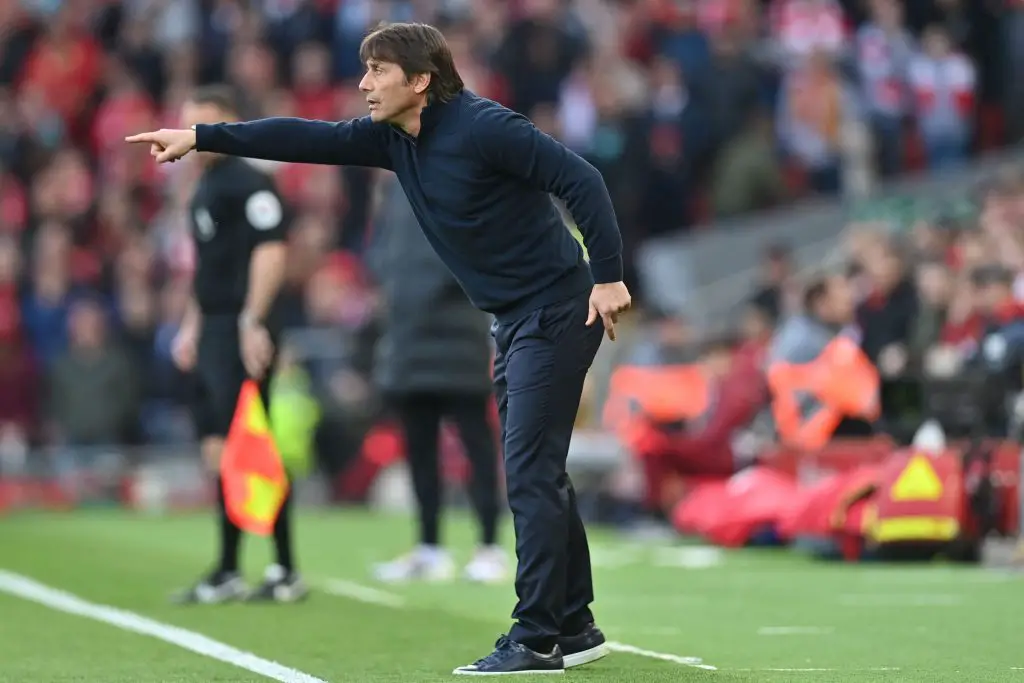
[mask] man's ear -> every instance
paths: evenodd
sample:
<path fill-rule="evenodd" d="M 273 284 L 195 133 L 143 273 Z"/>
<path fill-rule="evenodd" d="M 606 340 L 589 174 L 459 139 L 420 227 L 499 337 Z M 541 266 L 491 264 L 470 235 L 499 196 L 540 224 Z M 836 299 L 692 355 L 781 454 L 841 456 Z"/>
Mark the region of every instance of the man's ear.
<path fill-rule="evenodd" d="M 427 73 L 415 75 L 412 80 L 412 83 L 414 90 L 417 94 L 422 94 L 426 92 L 430 84 L 431 74 Z"/>

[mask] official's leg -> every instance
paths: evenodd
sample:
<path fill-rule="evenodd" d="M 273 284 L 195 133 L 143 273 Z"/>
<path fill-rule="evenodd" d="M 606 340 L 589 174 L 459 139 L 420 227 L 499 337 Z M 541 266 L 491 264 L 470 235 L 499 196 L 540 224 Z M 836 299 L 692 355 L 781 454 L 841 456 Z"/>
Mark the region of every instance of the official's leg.
<path fill-rule="evenodd" d="M 219 571 L 234 573 L 238 572 L 238 561 L 242 536 L 242 532 L 228 516 L 222 481 L 217 470 L 213 470 L 217 488 L 217 493 L 220 539 L 220 559 L 218 567 Z M 219 463 L 225 441 L 218 437 L 209 437 L 203 440 L 201 448 L 206 463 Z"/>
<path fill-rule="evenodd" d="M 309 590 L 298 571 L 295 563 L 292 531 L 293 527 L 292 513 L 294 506 L 294 480 L 289 472 L 290 484 L 288 492 L 279 510 L 273 530 L 273 539 L 276 562 L 266 568 L 262 584 L 249 595 L 250 601 L 272 601 L 285 603 L 301 601 L 308 596 Z M 271 390 L 271 379 L 277 361 L 276 356 L 269 365 L 268 374 L 259 383 L 260 396 L 269 419 L 272 401 Z M 233 401 L 236 406 L 238 393 L 247 377 L 239 355 L 239 365 L 233 366 L 234 382 L 238 388 L 234 393 Z"/>
<path fill-rule="evenodd" d="M 236 362 L 240 367 L 241 361 L 237 358 L 237 341 L 224 338 L 224 324 L 217 325 L 214 319 L 206 322 L 201 333 L 197 353 L 197 373 L 205 399 L 204 412 L 201 416 L 201 450 L 205 465 L 216 477 L 218 493 L 221 539 L 221 560 L 219 569 L 223 572 L 237 573 L 242 532 L 228 517 L 219 470 L 221 457 L 232 418 L 235 401 L 230 400 L 231 392 L 237 398 L 241 383 L 237 381 Z M 233 324 L 232 331 L 237 333 Z"/>
<path fill-rule="evenodd" d="M 296 570 L 293 551 L 292 524 L 291 516 L 293 505 L 293 487 L 289 485 L 289 490 L 278 514 L 273 531 L 274 546 L 277 564 L 285 574 L 289 574 Z M 271 384 L 271 379 L 269 375 L 261 381 L 259 386 L 261 399 L 269 418 L 272 398 L 270 390 Z M 290 480 L 290 484 L 294 484 L 294 480 Z M 273 369 L 274 363 L 270 363 Z"/>
<path fill-rule="evenodd" d="M 214 478 L 217 492 L 219 547 L 219 561 L 214 569 L 192 586 L 175 594 L 172 600 L 182 603 L 219 603 L 244 597 L 247 589 L 238 572 L 238 561 L 242 532 L 227 515 L 222 483 L 219 476 L 219 462 L 231 419 L 218 404 L 223 390 L 225 368 L 230 367 L 232 350 L 231 344 L 224 341 L 216 323 L 206 323 L 198 341 L 196 369 L 192 378 L 193 385 L 192 410 L 204 465 Z"/>
<path fill-rule="evenodd" d="M 443 492 L 438 451 L 440 427 L 443 411 L 443 397 L 425 394 L 394 396 L 392 402 L 403 431 L 408 465 L 417 503 L 419 530 L 419 544 L 414 551 L 395 560 L 378 565 L 375 569 L 375 575 L 379 580 L 391 582 L 421 579 L 440 581 L 452 578 L 454 567 L 449 556 L 440 549 L 440 515 Z"/>
<path fill-rule="evenodd" d="M 465 452 L 471 466 L 471 477 L 469 491 L 480 525 L 480 545 L 465 569 L 466 578 L 473 581 L 492 583 L 505 580 L 507 573 L 507 555 L 497 544 L 497 531 L 500 497 L 497 437 L 489 412 L 491 395 L 467 395 L 450 396 L 447 402 L 447 417 L 453 421 L 458 429 Z"/>

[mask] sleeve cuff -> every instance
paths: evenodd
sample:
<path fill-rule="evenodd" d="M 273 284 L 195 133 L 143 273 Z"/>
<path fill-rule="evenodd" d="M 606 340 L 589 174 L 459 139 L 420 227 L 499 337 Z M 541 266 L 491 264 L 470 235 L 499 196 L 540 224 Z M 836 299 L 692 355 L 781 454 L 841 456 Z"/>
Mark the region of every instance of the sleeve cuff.
<path fill-rule="evenodd" d="M 612 257 L 590 262 L 590 268 L 596 284 L 603 284 L 619 282 L 623 281 L 623 261 L 621 255 L 617 255 Z"/>
<path fill-rule="evenodd" d="M 204 138 L 209 138 L 207 129 L 209 128 L 209 124 L 196 124 L 192 127 L 195 133 L 195 152 L 206 151 L 206 146 L 203 144 Z M 204 136 L 204 130 L 206 133 Z"/>

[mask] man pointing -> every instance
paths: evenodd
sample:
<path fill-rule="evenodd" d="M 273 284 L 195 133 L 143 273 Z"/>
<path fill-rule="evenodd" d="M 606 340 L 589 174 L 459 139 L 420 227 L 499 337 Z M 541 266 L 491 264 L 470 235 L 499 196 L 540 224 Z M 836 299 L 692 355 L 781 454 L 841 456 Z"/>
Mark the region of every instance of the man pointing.
<path fill-rule="evenodd" d="M 589 549 L 565 462 L 584 381 L 605 332 L 614 341 L 617 316 L 631 306 L 630 295 L 622 281 L 621 239 L 607 189 L 598 171 L 516 113 L 465 90 L 442 34 L 435 28 L 419 24 L 391 24 L 366 36 L 359 51 L 367 70 L 359 86 L 369 104 L 370 116 L 337 123 L 281 118 L 197 126 L 192 130 L 165 130 L 128 137 L 128 142 L 149 144 L 158 162 L 171 162 L 194 150 L 278 161 L 379 167 L 395 172 L 430 243 L 477 307 L 496 316 L 492 331 L 497 346 L 494 380 L 503 433 L 507 490 L 515 526 L 517 558 L 515 625 L 488 656 L 454 671 L 468 676 L 558 671 L 604 656 L 604 635 L 595 627 L 589 606 L 593 599 Z M 549 194 L 563 200 L 583 234 L 591 262 L 562 223 Z"/>

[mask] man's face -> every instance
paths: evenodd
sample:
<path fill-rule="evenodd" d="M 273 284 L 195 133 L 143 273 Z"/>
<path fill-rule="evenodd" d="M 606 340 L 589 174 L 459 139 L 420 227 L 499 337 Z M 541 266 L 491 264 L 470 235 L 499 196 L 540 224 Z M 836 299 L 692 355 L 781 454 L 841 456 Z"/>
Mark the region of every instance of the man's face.
<path fill-rule="evenodd" d="M 991 282 L 983 285 L 977 289 L 979 307 L 984 313 L 991 314 L 998 310 L 1006 301 L 1011 300 L 1013 296 L 1012 287 L 1009 283 L 999 282 Z"/>
<path fill-rule="evenodd" d="M 186 101 L 181 110 L 181 128 L 187 128 L 199 124 L 213 124 L 232 120 L 235 118 L 213 104 L 203 104 Z M 202 152 L 196 155 L 207 162 L 218 155 Z"/>
<path fill-rule="evenodd" d="M 899 283 L 902 265 L 898 257 L 886 250 L 880 249 L 865 261 L 865 265 L 873 284 L 881 291 L 888 292 Z"/>
<path fill-rule="evenodd" d="M 425 95 L 429 79 L 429 75 L 418 75 L 407 79 L 402 69 L 394 63 L 371 60 L 367 64 L 367 70 L 359 85 L 360 90 L 366 97 L 371 119 L 375 122 L 398 122 L 411 111 L 425 102 Z"/>
<path fill-rule="evenodd" d="M 102 312 L 96 304 L 83 302 L 73 307 L 69 320 L 70 334 L 73 345 L 82 349 L 96 349 L 101 347 L 104 341 L 105 324 Z"/>
<path fill-rule="evenodd" d="M 743 339 L 756 341 L 766 338 L 771 332 L 771 323 L 765 312 L 757 307 L 751 306 L 744 311 L 741 324 Z"/>
<path fill-rule="evenodd" d="M 782 284 L 789 276 L 791 272 L 791 264 L 787 255 L 777 254 L 771 254 L 765 263 L 766 277 L 769 283 L 777 286 Z"/>
<path fill-rule="evenodd" d="M 844 277 L 835 276 L 830 279 L 825 304 L 827 316 L 833 324 L 846 324 L 853 319 L 855 304 L 853 291 L 848 280 Z"/>
<path fill-rule="evenodd" d="M 203 104 L 187 101 L 183 106 L 181 112 L 181 123 L 183 128 L 187 128 L 197 124 L 209 124 L 222 122 L 232 118 L 226 114 L 217 106 L 210 104 Z"/>
<path fill-rule="evenodd" d="M 706 368 L 713 377 L 720 378 L 728 374 L 732 365 L 732 354 L 728 349 L 722 348 L 717 348 L 706 353 L 703 359 Z"/>
<path fill-rule="evenodd" d="M 917 274 L 917 285 L 920 296 L 925 303 L 934 306 L 941 306 L 949 301 L 951 284 L 949 272 L 945 267 L 939 264 L 925 264 L 919 267 Z"/>

